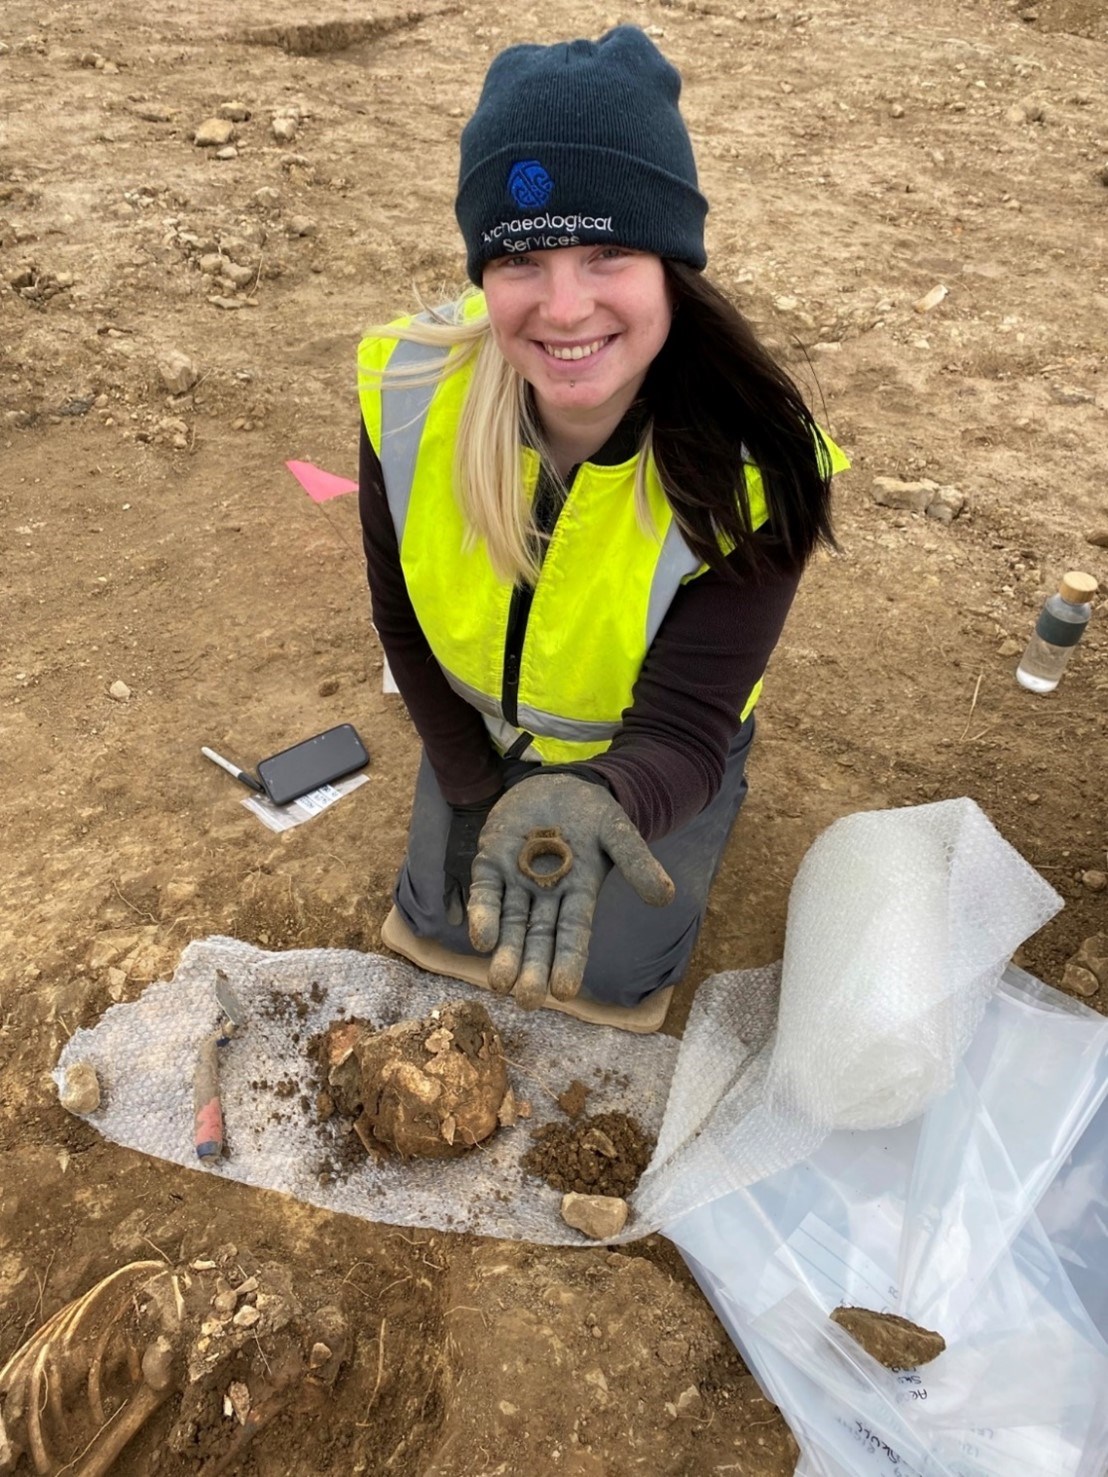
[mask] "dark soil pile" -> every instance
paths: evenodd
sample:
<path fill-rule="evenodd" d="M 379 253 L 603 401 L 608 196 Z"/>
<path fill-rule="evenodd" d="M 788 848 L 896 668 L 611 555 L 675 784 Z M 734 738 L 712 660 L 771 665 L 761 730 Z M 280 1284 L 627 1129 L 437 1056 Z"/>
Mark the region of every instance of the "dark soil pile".
<path fill-rule="evenodd" d="M 654 1141 L 633 1118 L 618 1112 L 607 1112 L 571 1124 L 551 1123 L 538 1128 L 533 1134 L 532 1145 L 522 1161 L 525 1171 L 541 1179 L 557 1191 L 627 1197 L 635 1187 L 653 1152 Z"/>

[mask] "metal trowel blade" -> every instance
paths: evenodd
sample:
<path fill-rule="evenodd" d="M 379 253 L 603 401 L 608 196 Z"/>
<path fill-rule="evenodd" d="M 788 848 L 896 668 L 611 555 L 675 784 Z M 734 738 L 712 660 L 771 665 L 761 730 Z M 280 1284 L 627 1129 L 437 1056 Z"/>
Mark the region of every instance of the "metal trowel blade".
<path fill-rule="evenodd" d="M 245 1008 L 226 978 L 220 977 L 216 981 L 215 992 L 216 998 L 224 1014 L 233 1027 L 240 1028 L 246 1017 Z"/>

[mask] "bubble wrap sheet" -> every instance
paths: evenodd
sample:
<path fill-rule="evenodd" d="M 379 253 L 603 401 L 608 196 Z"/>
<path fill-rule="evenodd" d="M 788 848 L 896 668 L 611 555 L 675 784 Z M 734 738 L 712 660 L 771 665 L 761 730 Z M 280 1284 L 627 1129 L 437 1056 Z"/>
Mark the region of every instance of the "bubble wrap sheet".
<path fill-rule="evenodd" d="M 818 838 L 803 859 L 790 895 L 784 960 L 772 969 L 716 976 L 700 988 L 687 1026 L 657 1150 L 637 1192 L 636 1207 L 643 1222 L 663 1226 L 702 1204 L 774 1174 L 813 1153 L 832 1130 L 895 1127 L 921 1115 L 948 1088 L 1014 949 L 1057 911 L 1062 900 L 1004 839 L 971 799 L 958 799 L 919 807 L 853 814 L 836 822 Z"/>
<path fill-rule="evenodd" d="M 520 1169 L 533 1126 L 562 1117 L 553 1099 L 577 1077 L 590 1088 L 587 1112 L 623 1110 L 658 1137 L 658 1149 L 634 1197 L 625 1240 L 664 1227 L 691 1210 L 811 1155 L 833 1129 L 895 1126 L 918 1116 L 947 1089 L 1014 949 L 1060 908 L 1061 900 L 1000 835 L 972 801 L 963 800 L 848 816 L 829 827 L 804 857 L 791 893 L 784 961 L 765 969 L 718 974 L 700 986 L 682 1043 L 599 1028 L 553 1012 L 522 1013 L 509 1001 L 378 956 L 325 950 L 266 953 L 231 939 L 212 938 L 187 947 L 173 980 L 152 985 L 136 1003 L 112 1007 L 94 1029 L 78 1031 L 61 1052 L 55 1080 L 72 1061 L 89 1061 L 100 1076 L 104 1103 L 89 1119 L 107 1138 L 199 1171 L 283 1191 L 305 1201 L 372 1220 L 563 1244 L 581 1244 L 558 1218 L 559 1195 Z M 316 1123 L 307 1040 L 343 1013 L 387 1025 L 468 995 L 481 999 L 504 1037 L 512 1087 L 533 1104 L 533 1117 L 495 1135 L 487 1146 L 456 1161 L 341 1163 L 342 1122 Z M 244 1029 L 220 1054 L 228 1153 L 212 1168 L 198 1166 L 192 1143 L 192 1074 L 199 1043 L 217 1027 L 216 970 L 227 975 L 248 1014 Z"/>
<path fill-rule="evenodd" d="M 137 1002 L 112 1006 L 93 1029 L 77 1031 L 63 1049 L 55 1076 L 60 1085 L 67 1064 L 81 1059 L 95 1067 L 102 1087 L 102 1107 L 87 1119 L 107 1138 L 191 1169 L 290 1194 L 306 1202 L 370 1220 L 559 1244 L 581 1244 L 582 1238 L 559 1219 L 560 1196 L 519 1166 L 536 1124 L 566 1119 L 553 1099 L 577 1078 L 590 1088 L 586 1113 L 619 1110 L 632 1115 L 653 1135 L 660 1126 L 678 1042 L 663 1036 L 632 1037 L 547 1011 L 524 1014 L 512 1002 L 459 982 L 444 980 L 388 958 L 342 950 L 264 952 L 234 939 L 215 937 L 188 945 L 172 980 L 151 985 Z M 342 1156 L 347 1124 L 337 1117 L 320 1124 L 314 1106 L 318 1086 L 306 1050 L 308 1040 L 341 1015 L 366 1019 L 379 1027 L 423 1016 L 449 999 L 478 998 L 501 1032 L 515 1094 L 531 1102 L 534 1114 L 457 1161 L 373 1160 L 365 1153 L 352 1164 Z M 221 1017 L 214 990 L 221 969 L 245 1007 L 244 1028 L 220 1052 L 220 1083 L 225 1125 L 225 1158 L 202 1167 L 194 1151 L 192 1078 L 199 1043 L 216 1029 Z"/>

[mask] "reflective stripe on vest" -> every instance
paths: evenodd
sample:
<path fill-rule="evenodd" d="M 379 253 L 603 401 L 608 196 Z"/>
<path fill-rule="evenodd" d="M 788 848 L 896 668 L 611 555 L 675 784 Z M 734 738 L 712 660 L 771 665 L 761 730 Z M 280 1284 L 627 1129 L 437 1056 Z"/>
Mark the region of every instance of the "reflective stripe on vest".
<path fill-rule="evenodd" d="M 379 452 L 389 505 L 399 546 L 402 540 L 414 478 L 416 462 L 427 416 L 434 394 L 434 384 L 403 385 L 394 383 L 381 398 L 381 436 Z M 400 340 L 389 360 L 389 370 L 430 368 L 444 357 L 441 350 L 431 346 Z"/>

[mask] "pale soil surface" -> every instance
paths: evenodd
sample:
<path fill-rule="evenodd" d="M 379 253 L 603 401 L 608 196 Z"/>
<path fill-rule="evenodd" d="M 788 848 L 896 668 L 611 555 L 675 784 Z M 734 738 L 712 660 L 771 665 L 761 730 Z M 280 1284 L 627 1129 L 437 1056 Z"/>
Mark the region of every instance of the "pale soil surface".
<path fill-rule="evenodd" d="M 789 884 L 808 844 L 839 814 L 969 794 L 1066 899 L 1065 911 L 1026 948 L 1026 964 L 1051 984 L 1108 910 L 1081 874 L 1104 870 L 1108 606 L 1103 605 L 1058 692 L 1038 699 L 1016 687 L 1012 668 L 1044 594 L 1068 567 L 1107 577 L 1108 25 L 1102 0 L 1050 0 L 1014 9 L 997 0 L 813 0 L 802 7 L 685 0 L 606 10 L 567 0 L 492 10 L 447 3 L 396 13 L 336 0 L 311 23 L 287 0 L 231 6 L 5 0 L 0 23 L 0 447 L 5 613 L 0 642 L 0 825 L 5 863 L 0 928 L 1 1361 L 39 1321 L 123 1260 L 237 1244 L 310 1280 L 343 1279 L 356 1340 L 325 1421 L 278 1420 L 258 1437 L 243 1472 L 346 1474 L 789 1474 L 796 1452 L 667 1242 L 652 1238 L 628 1256 L 459 1240 L 340 1219 L 115 1149 L 58 1107 L 48 1074 L 67 1035 L 169 972 L 187 940 L 224 932 L 272 947 L 374 946 L 402 848 L 418 747 L 398 701 L 381 695 L 381 658 L 369 624 L 353 498 L 313 505 L 282 467 L 291 456 L 352 475 L 356 443 L 354 349 L 362 327 L 458 285 L 460 249 L 451 214 L 457 136 L 489 57 L 510 41 L 593 34 L 622 19 L 652 27 L 686 76 L 685 104 L 708 197 L 711 268 L 810 389 L 855 465 L 837 492 L 842 552 L 813 565 L 769 674 L 747 804 L 671 1024 L 678 1030 L 698 980 L 780 956 Z M 274 837 L 239 805 L 239 788 L 198 756 L 204 742 L 248 762 L 344 719 L 355 723 L 374 755 L 369 784 L 305 827 Z M 874 504 L 876 475 L 957 487 L 967 507 L 952 524 Z M 226 160 L 192 142 L 198 126 L 234 99 L 249 109 Z M 118 1466 L 127 1475 L 179 1469 L 155 1459 L 164 1411 Z M 199 382 L 171 397 L 157 367 L 173 349 L 195 361 Z M 295 105 L 301 122 L 282 143 L 270 125 Z M 926 315 L 912 305 L 940 283 L 950 293 Z M 682 1419 L 665 1408 L 695 1384 Z"/>

